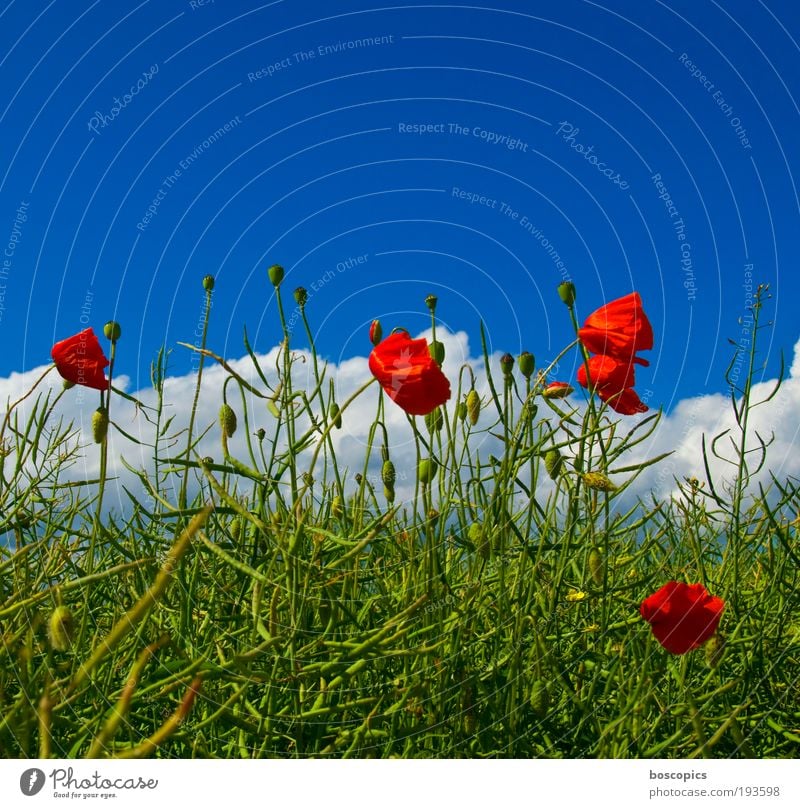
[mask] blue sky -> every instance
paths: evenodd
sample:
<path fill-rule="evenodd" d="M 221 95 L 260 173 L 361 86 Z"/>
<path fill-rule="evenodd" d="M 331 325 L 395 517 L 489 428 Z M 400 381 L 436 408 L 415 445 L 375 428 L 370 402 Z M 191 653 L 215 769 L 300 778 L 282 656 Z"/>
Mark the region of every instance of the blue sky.
<path fill-rule="evenodd" d="M 764 335 L 765 376 L 774 376 L 781 347 L 789 358 L 800 333 L 795 312 L 800 283 L 792 255 L 798 229 L 798 11 L 790 2 L 585 2 L 378 3 L 356 0 L 325 2 L 145 2 L 16 0 L 0 5 L 0 147 L 0 235 L 5 255 L 0 280 L 0 377 L 45 364 L 54 341 L 114 317 L 123 325 L 118 368 L 137 390 L 147 384 L 150 362 L 161 344 L 172 347 L 171 368 L 178 375 L 192 370 L 191 356 L 177 341 L 193 342 L 203 303 L 202 276 L 217 276 L 209 344 L 221 354 L 241 357 L 244 324 L 257 351 L 268 352 L 279 340 L 277 314 L 265 267 L 277 262 L 287 267 L 286 294 L 301 284 L 311 291 L 308 309 L 321 353 L 335 362 L 369 352 L 365 329 L 373 317 L 420 332 L 428 325 L 424 296 L 438 294 L 441 319 L 452 331 L 465 330 L 475 354 L 479 320 L 485 321 L 492 351 L 532 351 L 543 363 L 571 339 L 569 321 L 554 288 L 565 277 L 577 283 L 581 315 L 636 288 L 641 293 L 657 338 L 650 368 L 637 371 L 637 387 L 651 405 L 672 410 L 680 399 L 724 390 L 732 340 L 748 348 L 745 315 L 749 292 L 760 282 L 771 284 L 773 329 Z"/>

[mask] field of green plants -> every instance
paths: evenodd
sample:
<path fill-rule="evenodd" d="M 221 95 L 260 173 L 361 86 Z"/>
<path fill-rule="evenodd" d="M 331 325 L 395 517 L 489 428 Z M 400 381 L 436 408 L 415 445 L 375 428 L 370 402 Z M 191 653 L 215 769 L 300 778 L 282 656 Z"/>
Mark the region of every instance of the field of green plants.
<path fill-rule="evenodd" d="M 156 405 L 140 407 L 152 431 L 149 468 L 131 467 L 142 483 L 124 516 L 103 507 L 109 433 L 119 433 L 114 407 L 125 394 L 113 385 L 126 337 L 115 322 L 105 325 L 106 346 L 87 334 L 57 344 L 49 374 L 62 373 L 66 384 L 51 396 L 39 381 L 23 398 L 8 403 L 0 434 L 0 753 L 5 757 L 187 757 L 618 758 L 795 757 L 800 749 L 800 615 L 798 594 L 800 489 L 794 480 L 753 481 L 764 460 L 769 436 L 752 435 L 747 421 L 752 408 L 771 405 L 752 396 L 752 381 L 761 361 L 756 337 L 731 398 L 738 428 L 697 446 L 698 478 L 677 480 L 679 492 L 671 499 L 636 498 L 625 492 L 653 459 L 633 463 L 630 455 L 656 429 L 661 413 L 646 410 L 633 391 L 635 352 L 648 349 L 646 317 L 630 301 L 595 312 L 580 328 L 572 284 L 553 290 L 553 309 L 572 319 L 583 364 L 576 390 L 525 355 L 492 359 L 483 345 L 488 377 L 479 387 L 470 366 L 443 382 L 435 297 L 426 299 L 434 332 L 430 346 L 374 322 L 369 377 L 351 397 L 338 401 L 323 358 L 315 354 L 304 289 L 287 296 L 278 266 L 269 271 L 285 336 L 276 367 L 266 368 L 246 345 L 259 384 L 252 384 L 202 339 L 196 390 L 188 426 L 176 432 L 166 412 L 164 352 L 152 365 Z M 361 469 L 337 463 L 334 437 L 363 397 L 374 401 L 374 416 Z M 95 446 L 77 443 L 75 427 L 52 417 L 58 401 L 82 385 L 101 391 L 93 425 Z M 416 448 L 416 464 L 397 469 L 384 413 L 399 406 L 408 413 Z M 310 389 L 296 389 L 287 312 L 296 304 L 310 343 Z M 214 363 L 228 372 L 217 423 L 198 423 L 195 415 L 206 369 Z M 100 477 L 75 481 L 61 473 L 78 455 L 100 451 Z M 716 479 L 708 460 L 724 448 L 732 463 L 727 479 Z M 200 456 L 195 446 L 210 427 L 220 446 L 214 459 Z M 758 337 L 768 296 L 762 288 L 753 307 Z M 215 279 L 204 278 L 207 327 Z M 228 442 L 238 432 L 247 452 L 233 457 Z M 409 496 L 399 496 L 399 478 L 410 482 Z M 169 454 L 161 450 L 164 436 L 175 439 Z"/>

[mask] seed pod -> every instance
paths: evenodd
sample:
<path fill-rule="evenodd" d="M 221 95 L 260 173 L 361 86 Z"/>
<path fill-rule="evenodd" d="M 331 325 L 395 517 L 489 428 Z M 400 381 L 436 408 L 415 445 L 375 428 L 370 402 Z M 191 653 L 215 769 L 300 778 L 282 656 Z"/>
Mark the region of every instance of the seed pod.
<path fill-rule="evenodd" d="M 563 465 L 563 458 L 558 450 L 554 448 L 547 451 L 544 456 L 544 463 L 548 474 L 554 481 L 558 478 L 561 472 Z"/>
<path fill-rule="evenodd" d="M 431 312 L 435 312 L 438 299 L 434 294 L 430 294 L 426 297 L 425 302 L 427 306 Z"/>
<path fill-rule="evenodd" d="M 219 422 L 223 432 L 227 438 L 231 438 L 235 433 L 237 426 L 237 419 L 234 411 L 227 403 L 223 403 L 219 412 Z"/>
<path fill-rule="evenodd" d="M 331 601 L 326 598 L 321 597 L 318 603 L 318 613 L 322 627 L 324 628 L 328 626 L 332 615 Z"/>
<path fill-rule="evenodd" d="M 502 372 L 505 377 L 508 378 L 510 377 L 513 370 L 514 362 L 514 357 L 509 353 L 505 353 L 500 359 L 500 363 Z"/>
<path fill-rule="evenodd" d="M 108 321 L 104 326 L 103 330 L 104 336 L 112 342 L 116 342 L 121 336 L 121 327 L 117 321 Z"/>
<path fill-rule="evenodd" d="M 100 444 L 105 440 L 107 433 L 109 421 L 108 410 L 104 407 L 100 407 L 93 413 L 92 420 L 92 431 L 94 442 Z"/>
<path fill-rule="evenodd" d="M 432 434 L 441 430 L 443 426 L 444 420 L 441 407 L 438 407 L 425 416 L 425 423 L 429 433 Z"/>
<path fill-rule="evenodd" d="M 589 489 L 607 492 L 612 492 L 618 488 L 608 477 L 601 473 L 597 472 L 588 472 L 581 475 L 584 483 Z"/>
<path fill-rule="evenodd" d="M 203 289 L 210 292 L 214 289 L 215 279 L 213 275 L 208 274 L 204 277 L 202 281 Z"/>
<path fill-rule="evenodd" d="M 418 468 L 418 480 L 424 485 L 428 485 L 431 483 L 435 476 L 437 468 L 437 462 L 432 458 L 426 458 L 421 461 Z"/>
<path fill-rule="evenodd" d="M 536 679 L 531 686 L 531 693 L 529 702 L 533 711 L 537 718 L 543 718 L 547 715 L 547 711 L 550 706 L 550 694 L 547 689 L 547 682 L 541 679 Z"/>
<path fill-rule="evenodd" d="M 259 441 L 263 441 L 265 437 L 266 433 L 264 428 L 259 428 L 256 433 L 256 436 Z"/>
<path fill-rule="evenodd" d="M 63 652 L 68 650 L 71 644 L 74 632 L 74 619 L 72 614 L 66 606 L 59 606 L 53 612 L 50 617 L 48 627 L 48 635 L 51 646 L 54 650 Z"/>
<path fill-rule="evenodd" d="M 603 555 L 597 547 L 592 547 L 589 553 L 587 561 L 589 570 L 593 581 L 598 587 L 602 586 L 604 577 L 604 562 Z"/>
<path fill-rule="evenodd" d="M 467 394 L 466 401 L 466 405 L 469 418 L 471 425 L 475 426 L 477 424 L 479 417 L 481 405 L 480 398 L 477 392 L 473 389 Z"/>
<path fill-rule="evenodd" d="M 532 684 L 529 700 L 530 706 L 534 714 L 539 718 L 544 718 L 548 711 L 550 699 L 546 681 L 537 678 Z"/>
<path fill-rule="evenodd" d="M 297 287 L 294 291 L 294 298 L 297 304 L 301 309 L 305 307 L 308 299 L 308 294 L 307 290 L 303 287 Z"/>
<path fill-rule="evenodd" d="M 395 492 L 394 487 L 384 486 L 384 495 L 389 505 L 393 504 L 395 497 Z"/>
<path fill-rule="evenodd" d="M 268 276 L 270 281 L 275 288 L 278 288 L 282 282 L 285 274 L 282 266 L 278 265 L 274 265 L 268 268 Z"/>
<path fill-rule="evenodd" d="M 330 418 L 334 425 L 338 429 L 342 429 L 342 418 L 340 413 L 340 409 L 337 403 L 335 401 L 331 403 L 330 410 Z"/>
<path fill-rule="evenodd" d="M 716 633 L 705 643 L 705 660 L 708 667 L 713 669 L 718 666 L 723 656 L 726 644 L 723 635 Z"/>

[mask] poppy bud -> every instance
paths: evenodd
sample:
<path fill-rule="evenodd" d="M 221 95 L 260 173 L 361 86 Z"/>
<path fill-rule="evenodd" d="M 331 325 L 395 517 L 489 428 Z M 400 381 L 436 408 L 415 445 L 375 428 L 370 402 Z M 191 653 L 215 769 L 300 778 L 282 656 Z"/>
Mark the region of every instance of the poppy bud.
<path fill-rule="evenodd" d="M 505 353 L 500 359 L 501 370 L 506 378 L 510 377 L 513 369 L 514 363 L 514 357 L 509 353 Z"/>
<path fill-rule="evenodd" d="M 557 288 L 559 296 L 566 306 L 573 308 L 576 298 L 576 291 L 574 283 L 566 281 L 560 284 Z"/>
<path fill-rule="evenodd" d="M 475 426 L 478 422 L 481 404 L 479 394 L 473 389 L 467 394 L 466 401 L 466 407 L 471 425 Z"/>
<path fill-rule="evenodd" d="M 427 485 L 431 483 L 435 476 L 437 468 L 437 462 L 432 458 L 428 458 L 421 461 L 418 468 L 418 476 L 419 480 L 423 485 Z"/>
<path fill-rule="evenodd" d="M 468 529 L 468 538 L 475 548 L 477 552 L 484 560 L 488 560 L 491 552 L 491 543 L 485 538 L 483 526 L 480 522 L 473 522 Z"/>
<path fill-rule="evenodd" d="M 70 647 L 74 632 L 74 619 L 72 614 L 68 608 L 64 606 L 59 606 L 53 612 L 50 617 L 48 627 L 48 635 L 51 646 L 54 650 L 62 652 L 67 651 Z"/>
<path fill-rule="evenodd" d="M 376 346 L 382 341 L 383 333 L 381 324 L 379 320 L 375 319 L 371 323 L 369 331 L 369 337 L 372 344 Z"/>
<path fill-rule="evenodd" d="M 115 343 L 121 336 L 121 326 L 115 321 L 108 321 L 103 328 L 103 332 L 106 338 Z"/>
<path fill-rule="evenodd" d="M 589 488 L 595 490 L 607 492 L 615 491 L 617 487 L 608 477 L 601 473 L 597 472 L 587 472 L 582 475 L 583 483 Z"/>
<path fill-rule="evenodd" d="M 427 306 L 431 312 L 435 312 L 437 303 L 438 303 L 438 299 L 435 295 L 431 294 L 426 297 L 425 302 Z"/>
<path fill-rule="evenodd" d="M 109 421 L 108 410 L 104 407 L 100 407 L 93 413 L 92 420 L 92 430 L 94 442 L 99 444 L 103 442 L 106 438 Z"/>
<path fill-rule="evenodd" d="M 341 496 L 336 495 L 331 502 L 331 512 L 334 517 L 338 519 L 342 517 L 344 512 Z"/>
<path fill-rule="evenodd" d="M 541 679 L 537 679 L 532 683 L 529 701 L 530 706 L 533 712 L 538 718 L 542 718 L 547 714 L 549 706 L 549 695 L 546 682 Z"/>
<path fill-rule="evenodd" d="M 260 428 L 256 431 L 256 435 L 259 441 L 263 441 L 265 437 L 266 433 L 264 428 Z"/>
<path fill-rule="evenodd" d="M 395 498 L 395 489 L 388 486 L 384 486 L 384 496 L 390 506 L 394 502 Z"/>
<path fill-rule="evenodd" d="M 554 448 L 547 451 L 544 456 L 544 462 L 547 472 L 551 479 L 556 480 L 560 475 L 563 464 L 563 458 L 558 450 Z"/>
<path fill-rule="evenodd" d="M 281 266 L 276 264 L 268 268 L 268 277 L 273 286 L 277 289 L 283 281 L 284 275 L 284 268 Z"/>
<path fill-rule="evenodd" d="M 708 667 L 713 669 L 719 665 L 725 650 L 725 640 L 719 633 L 715 633 L 705 644 L 705 660 Z"/>
<path fill-rule="evenodd" d="M 215 283 L 215 279 L 213 275 L 207 274 L 209 275 L 204 276 L 202 280 L 203 289 L 208 292 L 213 291 Z"/>
<path fill-rule="evenodd" d="M 464 401 L 460 401 L 457 407 L 457 415 L 459 420 L 463 422 L 467 417 L 468 412 L 466 402 Z"/>
<path fill-rule="evenodd" d="M 547 385 L 542 392 L 543 397 L 547 399 L 559 399 L 567 397 L 574 392 L 574 388 L 567 383 L 556 381 Z"/>
<path fill-rule="evenodd" d="M 592 547 L 589 553 L 587 561 L 589 570 L 593 581 L 598 587 L 602 586 L 604 577 L 604 562 L 602 554 L 597 547 Z"/>
<path fill-rule="evenodd" d="M 534 357 L 531 353 L 526 351 L 521 354 L 518 358 L 518 362 L 520 371 L 525 378 L 528 379 L 532 376 L 535 365 L 535 361 Z"/>
<path fill-rule="evenodd" d="M 238 518 L 231 522 L 230 531 L 230 535 L 233 540 L 237 542 L 240 537 L 241 533 L 241 522 Z"/>
<path fill-rule="evenodd" d="M 338 429 L 342 429 L 342 418 L 340 413 L 340 409 L 337 403 L 335 401 L 331 403 L 330 410 L 330 418 L 334 425 Z"/>
<path fill-rule="evenodd" d="M 396 480 L 396 471 L 394 465 L 391 460 L 386 460 L 383 464 L 381 476 L 385 486 L 392 488 Z"/>
<path fill-rule="evenodd" d="M 330 600 L 326 599 L 320 598 L 318 605 L 318 612 L 322 626 L 327 628 L 333 613 Z"/>
<path fill-rule="evenodd" d="M 219 413 L 219 419 L 220 425 L 225 436 L 229 438 L 233 436 L 237 427 L 237 420 L 234 410 L 225 402 L 221 407 Z"/>
<path fill-rule="evenodd" d="M 441 408 L 437 407 L 434 411 L 425 416 L 425 421 L 428 432 L 432 434 L 434 432 L 442 429 L 444 419 L 443 417 Z"/>
<path fill-rule="evenodd" d="M 300 308 L 304 308 L 307 302 L 308 298 L 308 294 L 307 290 L 303 287 L 297 287 L 294 291 L 294 298 L 297 304 Z"/>
<path fill-rule="evenodd" d="M 431 356 L 437 364 L 441 367 L 445 358 L 445 348 L 442 342 L 434 340 L 429 344 L 429 351 Z"/>

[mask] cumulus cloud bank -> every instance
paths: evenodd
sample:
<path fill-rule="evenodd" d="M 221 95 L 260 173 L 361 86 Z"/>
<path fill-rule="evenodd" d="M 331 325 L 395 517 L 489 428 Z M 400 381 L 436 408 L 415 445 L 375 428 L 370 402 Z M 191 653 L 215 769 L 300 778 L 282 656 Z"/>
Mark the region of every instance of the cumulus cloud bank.
<path fill-rule="evenodd" d="M 704 477 L 701 451 L 702 435 L 707 441 L 728 428 L 735 437 L 737 426 L 729 397 L 720 393 L 681 400 L 671 413 L 663 417 L 651 438 L 623 458 L 625 466 L 670 451 L 671 456 L 642 473 L 629 492 L 643 497 L 651 490 L 659 499 L 675 492 L 675 478 Z M 111 404 L 111 420 L 143 445 L 136 445 L 112 427 L 109 433 L 109 475 L 115 479 L 107 486 L 105 505 L 118 513 L 128 513 L 132 505 L 122 486 L 143 502 L 148 500 L 143 484 L 121 462 L 154 475 L 154 428 L 136 405 L 115 395 Z M 751 412 L 750 429 L 771 441 L 766 463 L 756 479 L 767 482 L 771 471 L 779 480 L 800 473 L 799 424 L 796 414 L 800 408 L 800 341 L 788 376 L 772 400 Z M 62 394 L 50 418 L 73 422 L 81 445 L 76 462 L 63 473 L 70 480 L 92 480 L 99 475 L 99 449 L 91 440 L 91 417 L 100 400 L 97 392 L 77 387 Z M 340 468 L 351 477 L 362 470 L 369 433 L 377 411 L 378 389 L 374 384 L 344 412 L 343 428 L 331 433 Z M 167 376 L 164 387 L 164 420 L 172 418 L 169 428 L 157 443 L 160 458 L 175 457 L 185 450 L 187 425 L 196 382 L 195 372 L 180 376 Z M 199 454 L 222 461 L 218 413 L 228 372 L 210 359 L 206 364 L 196 416 L 196 434 L 209 428 L 198 447 Z M 400 502 L 413 494 L 417 449 L 406 415 L 388 400 L 385 409 L 385 422 L 398 475 L 397 492 Z M 276 423 L 264 400 L 248 392 L 243 399 L 236 385 L 229 383 L 226 396 L 238 415 L 239 429 L 229 444 L 230 454 L 249 463 L 243 411 L 247 407 L 251 443 L 257 447 L 254 433 L 263 426 L 269 440 Z M 470 385 L 464 366 L 472 368 L 478 389 L 486 398 L 487 384 L 483 357 L 474 353 L 465 332 L 436 331 L 446 348 L 445 372 L 452 383 L 454 403 L 461 372 L 464 392 Z M 370 378 L 366 355 L 328 364 L 326 376 L 334 382 L 337 402 L 342 403 Z M 44 366 L 0 380 L 0 400 L 13 401 L 24 395 L 48 367 Z M 313 387 L 312 361 L 308 352 L 299 352 L 294 371 L 295 384 L 310 391 Z M 113 383 L 150 409 L 158 406 L 154 389 L 130 390 L 130 379 L 120 374 Z M 264 389 L 249 357 L 227 360 L 232 368 L 257 389 Z M 275 382 L 280 351 L 277 347 L 256 356 L 269 382 Z M 500 451 L 496 440 L 486 433 L 471 444 L 472 451 L 479 449 L 483 456 Z M 53 370 L 38 388 L 55 396 L 62 390 L 61 379 Z M 710 464 L 716 480 L 732 477 L 733 467 L 712 456 Z M 775 386 L 774 378 L 754 385 L 753 400 L 765 398 Z M 379 438 L 376 442 L 369 480 L 379 487 Z M 165 498 L 175 503 L 180 476 L 174 474 L 170 487 L 162 489 Z M 20 408 L 22 421 L 30 411 L 36 396 L 31 396 Z M 117 367 L 124 368 L 125 347 L 121 342 Z M 491 423 L 491 411 L 486 409 L 479 427 Z M 626 426 L 633 426 L 637 419 L 619 416 Z M 727 438 L 719 444 L 733 458 Z M 494 368 L 498 367 L 499 353 L 489 357 Z"/>

